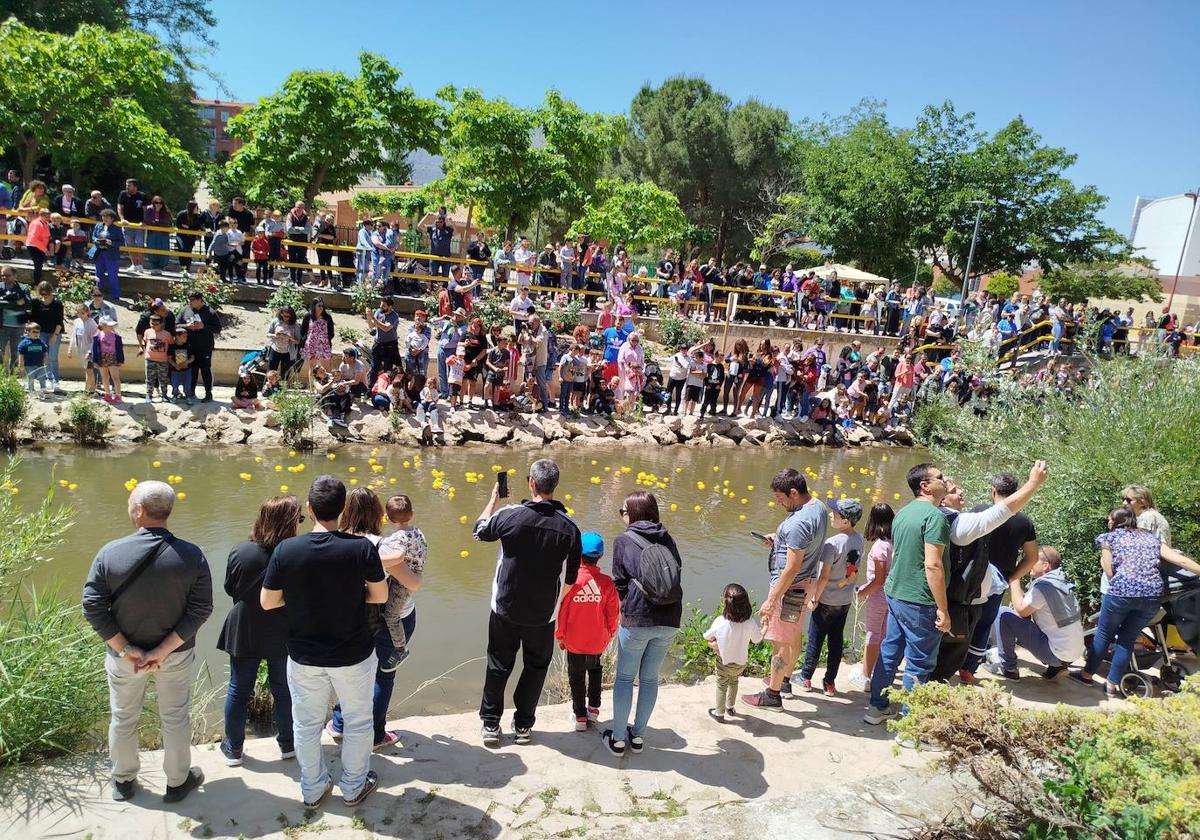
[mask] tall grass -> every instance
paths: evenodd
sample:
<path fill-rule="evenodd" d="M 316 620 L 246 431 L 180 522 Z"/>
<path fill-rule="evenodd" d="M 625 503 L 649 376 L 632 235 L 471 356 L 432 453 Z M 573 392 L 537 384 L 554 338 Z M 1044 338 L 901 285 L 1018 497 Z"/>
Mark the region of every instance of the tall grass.
<path fill-rule="evenodd" d="M 290 446 L 311 445 L 311 441 L 305 439 L 305 434 L 310 431 L 313 419 L 318 413 L 318 400 L 314 394 L 304 389 L 285 387 L 271 399 L 278 417 L 284 442 Z"/>
<path fill-rule="evenodd" d="M 108 415 L 103 412 L 94 400 L 85 395 L 78 395 L 69 402 L 66 410 L 67 418 L 74 440 L 81 445 L 92 445 L 103 444 L 111 424 Z"/>
<path fill-rule="evenodd" d="M 20 378 L 12 374 L 0 370 L 0 445 L 11 446 L 16 443 L 16 430 L 28 415 L 30 401 L 29 394 Z"/>
<path fill-rule="evenodd" d="M 1143 484 L 1152 491 L 1157 509 L 1170 521 L 1174 546 L 1191 556 L 1200 549 L 1200 451 L 1196 436 L 1200 423 L 1200 360 L 1138 357 L 1093 361 L 1097 380 L 1095 389 L 1079 388 L 1072 399 L 1004 383 L 984 417 L 937 400 L 920 408 L 914 430 L 944 471 L 966 485 L 969 502 L 987 499 L 987 481 L 994 472 L 1007 470 L 1022 478 L 1036 458 L 1047 460 L 1051 477 L 1026 510 L 1036 524 L 1040 543 L 1057 547 L 1083 601 L 1098 603 L 1099 559 L 1093 539 L 1106 529 L 1106 512 L 1121 503 L 1120 491 L 1126 484 Z"/>
<path fill-rule="evenodd" d="M 14 596 L 0 619 L 0 766 L 74 752 L 83 746 L 98 742 L 99 726 L 108 713 L 108 696 L 103 661 L 94 633 L 81 619 L 77 605 L 59 598 L 56 593 L 31 591 Z"/>

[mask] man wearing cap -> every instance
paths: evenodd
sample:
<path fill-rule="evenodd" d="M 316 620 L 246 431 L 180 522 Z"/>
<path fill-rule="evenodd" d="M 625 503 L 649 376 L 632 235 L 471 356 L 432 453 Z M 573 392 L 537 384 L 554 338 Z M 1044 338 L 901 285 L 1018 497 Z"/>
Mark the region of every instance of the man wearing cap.
<path fill-rule="evenodd" d="M 465 336 L 466 312 L 462 308 L 458 308 L 448 317 L 437 322 L 437 353 L 438 387 L 440 396 L 444 399 L 448 399 L 450 394 L 448 379 L 447 360 L 457 354 L 459 344 Z M 461 267 L 455 265 L 454 271 L 461 275 Z"/>
<path fill-rule="evenodd" d="M 398 339 L 399 315 L 395 312 L 393 297 L 386 295 L 380 298 L 378 309 L 373 312 L 366 311 L 367 326 L 375 331 L 371 354 L 371 366 L 367 385 L 371 388 L 381 371 L 388 371 L 401 364 Z"/>
<path fill-rule="evenodd" d="M 604 540 L 598 532 L 590 531 L 581 535 L 582 560 L 575 582 L 567 588 L 560 601 L 555 633 L 559 648 L 566 652 L 568 678 L 576 731 L 586 731 L 589 723 L 598 722 L 602 685 L 602 656 L 620 626 L 620 599 L 612 578 L 601 571 L 598 565 L 604 554 Z"/>
<path fill-rule="evenodd" d="M 824 543 L 820 556 L 820 571 L 815 584 L 809 592 L 806 607 L 811 613 L 810 627 L 801 675 L 804 689 L 812 691 L 812 679 L 817 667 L 822 645 L 828 640 L 828 657 L 822 684 L 826 696 L 833 696 L 844 645 L 844 631 L 850 607 L 855 599 L 855 580 L 865 544 L 863 536 L 854 530 L 863 513 L 859 499 L 829 500 L 829 530 L 833 533 Z"/>
<path fill-rule="evenodd" d="M 51 200 L 50 208 L 52 213 L 57 213 L 65 217 L 75 217 L 83 215 L 83 204 L 77 197 L 73 185 L 67 184 L 62 187 L 62 193 Z"/>
<path fill-rule="evenodd" d="M 145 345 L 144 335 L 150 324 L 151 318 L 157 316 L 162 318 L 162 328 L 173 335 L 176 327 L 176 319 L 174 314 L 170 312 L 164 301 L 160 298 L 156 298 L 150 304 L 140 315 L 135 328 L 137 339 L 140 347 L 144 349 Z"/>
<path fill-rule="evenodd" d="M 765 639 L 772 643 L 771 669 L 762 692 L 742 697 L 746 703 L 753 706 L 778 709 L 782 707 L 781 694 L 792 694 L 790 678 L 800 652 L 800 640 L 803 634 L 805 603 L 819 573 L 820 559 L 829 526 L 828 507 L 810 494 L 804 475 L 795 469 L 784 469 L 773 478 L 771 486 L 775 501 L 788 515 L 775 532 L 764 538 L 769 547 L 768 566 L 771 578 L 770 589 L 760 608 Z"/>

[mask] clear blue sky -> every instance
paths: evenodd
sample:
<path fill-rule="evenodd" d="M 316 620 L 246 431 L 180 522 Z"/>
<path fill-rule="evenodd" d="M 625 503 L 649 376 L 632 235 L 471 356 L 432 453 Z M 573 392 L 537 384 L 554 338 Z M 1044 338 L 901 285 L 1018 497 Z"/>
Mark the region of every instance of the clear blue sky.
<path fill-rule="evenodd" d="M 467 2 L 349 4 L 303 1 L 254 3 L 214 0 L 219 49 L 207 64 L 217 71 L 228 91 L 203 80 L 202 96 L 252 100 L 274 91 L 290 71 L 304 67 L 355 71 L 357 53 L 364 48 L 388 56 L 419 94 L 430 96 L 443 84 L 477 87 L 520 105 L 534 105 L 551 86 L 588 109 L 623 113 L 639 86 L 679 74 L 700 74 L 737 101 L 753 96 L 787 110 L 793 119 L 844 113 L 863 98 L 885 99 L 892 122 L 909 126 L 924 105 L 951 98 L 961 111 L 975 110 L 982 128 L 994 130 L 1019 113 L 1050 143 L 1064 146 L 1080 156 L 1071 176 L 1078 182 L 1095 184 L 1110 199 L 1104 220 L 1127 234 L 1135 196 L 1171 194 L 1200 185 L 1200 0 L 1151 0 L 1141 3 L 1100 0 L 1010 0 L 1000 3 L 893 0 L 889 2 L 714 2 L 710 0 L 611 0 L 605 3 Z"/>

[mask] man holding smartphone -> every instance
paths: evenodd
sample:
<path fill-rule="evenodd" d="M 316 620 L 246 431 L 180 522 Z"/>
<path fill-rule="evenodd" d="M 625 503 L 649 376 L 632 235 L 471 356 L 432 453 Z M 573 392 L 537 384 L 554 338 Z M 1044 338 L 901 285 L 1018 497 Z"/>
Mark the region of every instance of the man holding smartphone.
<path fill-rule="evenodd" d="M 496 508 L 507 494 L 506 474 L 500 473 L 491 496 L 474 527 L 474 538 L 486 542 L 500 541 L 488 630 L 487 667 L 480 710 L 483 744 L 488 747 L 499 746 L 506 685 L 521 650 L 523 670 L 514 692 L 514 734 L 516 744 L 529 743 L 537 704 L 553 656 L 556 611 L 563 591 L 563 578 L 568 586 L 575 582 L 582 558 L 581 533 L 561 502 L 553 498 L 560 478 L 558 466 L 550 459 L 539 459 L 531 465 L 526 483 L 532 499 Z"/>
<path fill-rule="evenodd" d="M 773 534 L 763 536 L 770 548 L 769 567 L 771 578 L 770 589 L 760 608 L 764 636 L 772 645 L 771 670 L 764 689 L 756 694 L 743 696 L 743 701 L 752 706 L 777 709 L 782 707 L 782 694 L 791 694 L 790 676 L 802 651 L 804 602 L 809 588 L 814 585 L 829 524 L 828 508 L 809 493 L 804 475 L 795 469 L 784 469 L 773 478 L 771 486 L 776 502 L 789 514 Z"/>

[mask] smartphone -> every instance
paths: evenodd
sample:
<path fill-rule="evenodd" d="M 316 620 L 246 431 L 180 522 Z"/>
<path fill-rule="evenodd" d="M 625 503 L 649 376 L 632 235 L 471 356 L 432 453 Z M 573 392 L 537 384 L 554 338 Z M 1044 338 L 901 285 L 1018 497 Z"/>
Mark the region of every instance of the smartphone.
<path fill-rule="evenodd" d="M 767 542 L 767 536 L 764 534 L 753 530 L 749 532 L 752 536 L 758 539 L 763 542 Z"/>
<path fill-rule="evenodd" d="M 508 483 L 508 475 L 506 471 L 501 471 L 497 473 L 497 480 L 498 498 L 506 498 L 509 496 Z"/>

